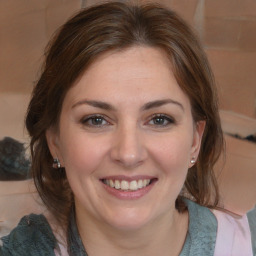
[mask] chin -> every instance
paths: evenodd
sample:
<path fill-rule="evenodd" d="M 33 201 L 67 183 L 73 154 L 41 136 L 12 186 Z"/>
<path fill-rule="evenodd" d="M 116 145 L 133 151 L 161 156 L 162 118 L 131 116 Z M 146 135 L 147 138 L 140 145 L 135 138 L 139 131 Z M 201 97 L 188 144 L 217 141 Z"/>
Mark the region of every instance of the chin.
<path fill-rule="evenodd" d="M 143 212 L 129 209 L 124 210 L 120 212 L 120 211 L 115 212 L 114 214 L 107 219 L 105 219 L 105 222 L 109 224 L 111 226 L 116 229 L 123 230 L 137 230 L 145 226 L 149 223 L 151 219 L 149 215 L 150 214 L 141 213 Z"/>

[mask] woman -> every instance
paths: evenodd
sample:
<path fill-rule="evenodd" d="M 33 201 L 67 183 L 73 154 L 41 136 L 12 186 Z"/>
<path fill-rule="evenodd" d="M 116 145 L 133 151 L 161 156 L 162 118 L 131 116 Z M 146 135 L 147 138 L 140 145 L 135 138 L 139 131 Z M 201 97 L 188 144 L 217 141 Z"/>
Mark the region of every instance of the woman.
<path fill-rule="evenodd" d="M 223 140 L 218 113 L 217 98 L 212 74 L 206 58 L 200 45 L 188 26 L 174 12 L 153 4 L 135 6 L 123 3 L 108 3 L 83 10 L 64 25 L 49 45 L 43 72 L 34 90 L 27 114 L 26 125 L 31 137 L 32 171 L 38 191 L 50 214 L 46 216 L 31 215 L 23 218 L 17 228 L 7 237 L 3 238 L 2 255 L 118 255 L 212 255 L 220 249 L 217 233 L 217 219 L 209 209 L 217 207 L 219 200 L 218 188 L 212 169 L 222 150 Z M 248 251 L 255 253 L 255 244 L 248 240 Z M 184 195 L 194 200 L 184 199 Z M 254 224 L 250 221 L 252 232 Z M 247 224 L 247 233 L 251 232 Z"/>

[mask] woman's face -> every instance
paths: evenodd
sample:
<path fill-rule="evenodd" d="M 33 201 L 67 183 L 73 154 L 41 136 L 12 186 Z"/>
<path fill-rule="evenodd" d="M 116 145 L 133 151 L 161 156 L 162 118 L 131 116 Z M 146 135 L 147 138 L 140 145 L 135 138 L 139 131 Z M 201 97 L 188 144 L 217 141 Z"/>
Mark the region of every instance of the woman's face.
<path fill-rule="evenodd" d="M 193 123 L 190 103 L 188 98 L 179 87 L 171 70 L 171 66 L 166 56 L 161 50 L 147 47 L 133 47 L 123 51 L 106 53 L 95 61 L 77 81 L 67 94 L 64 100 L 60 119 L 59 130 L 57 134 L 52 130 L 47 130 L 47 139 L 53 157 L 59 157 L 62 166 L 66 169 L 67 177 L 74 194 L 77 212 L 88 219 L 107 224 L 115 228 L 128 229 L 135 229 L 168 216 L 175 211 L 175 201 L 183 186 L 192 157 L 197 157 L 204 126 L 203 122 Z"/>

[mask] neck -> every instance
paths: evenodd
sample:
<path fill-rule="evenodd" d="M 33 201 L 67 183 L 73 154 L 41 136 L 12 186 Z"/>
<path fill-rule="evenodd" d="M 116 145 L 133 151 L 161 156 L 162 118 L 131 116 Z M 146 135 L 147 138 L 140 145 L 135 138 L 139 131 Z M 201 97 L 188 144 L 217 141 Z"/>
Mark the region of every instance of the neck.
<path fill-rule="evenodd" d="M 76 215 L 77 219 L 77 224 L 81 239 L 89 256 L 102 255 L 108 256 L 119 255 L 131 256 L 132 255 L 145 255 L 152 256 L 160 253 L 162 256 L 179 255 L 184 243 L 188 227 L 188 213 L 179 214 L 175 209 L 172 213 L 168 212 L 165 216 L 161 216 L 157 219 L 146 225 L 135 230 L 128 230 L 118 229 L 99 222 L 98 221 L 87 216 L 81 215 L 78 210 Z M 100 246 L 98 245 L 100 240 Z"/>

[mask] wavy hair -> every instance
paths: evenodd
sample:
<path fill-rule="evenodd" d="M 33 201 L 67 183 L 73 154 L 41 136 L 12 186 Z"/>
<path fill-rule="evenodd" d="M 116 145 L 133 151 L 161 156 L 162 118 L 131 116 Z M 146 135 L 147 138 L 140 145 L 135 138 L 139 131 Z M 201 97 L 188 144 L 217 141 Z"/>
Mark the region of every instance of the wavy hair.
<path fill-rule="evenodd" d="M 135 46 L 144 46 L 162 49 L 171 62 L 170 66 L 180 87 L 190 100 L 194 122 L 206 119 L 206 126 L 198 159 L 195 165 L 189 169 L 185 184 L 185 190 L 198 204 L 213 208 L 218 204 L 219 196 L 217 182 L 213 171 L 213 167 L 223 148 L 223 138 L 218 111 L 218 102 L 214 79 L 206 56 L 196 36 L 186 23 L 174 12 L 160 5 L 151 3 L 142 5 L 137 5 L 121 2 L 111 2 L 84 9 L 69 20 L 58 30 L 46 49 L 45 60 L 41 76 L 34 89 L 28 109 L 26 120 L 26 126 L 31 138 L 32 172 L 36 187 L 44 203 L 62 225 L 67 223 L 73 203 L 73 194 L 67 180 L 64 167 L 58 171 L 52 168 L 53 160 L 46 141 L 46 131 L 51 127 L 58 129 L 58 124 L 64 98 L 67 92 L 78 78 L 87 68 L 93 62 L 103 53 L 114 50 L 122 50 Z M 178 197 L 176 203 L 176 208 L 180 211 L 184 211 L 184 206 Z"/>

